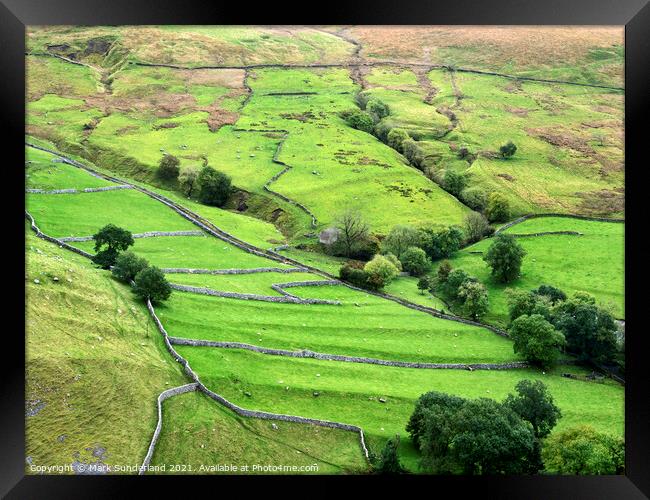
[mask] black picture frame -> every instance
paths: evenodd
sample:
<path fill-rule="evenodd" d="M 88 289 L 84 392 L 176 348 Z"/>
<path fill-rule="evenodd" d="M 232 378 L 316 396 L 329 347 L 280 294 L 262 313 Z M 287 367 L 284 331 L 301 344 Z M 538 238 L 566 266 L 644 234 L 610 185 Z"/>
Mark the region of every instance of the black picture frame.
<path fill-rule="evenodd" d="M 358 485 L 365 489 L 390 486 L 404 487 L 400 483 L 409 482 L 431 494 L 441 494 L 446 489 L 455 495 L 474 494 L 484 498 L 617 498 L 647 498 L 650 494 L 650 403 L 648 349 L 647 334 L 641 327 L 643 293 L 635 293 L 643 282 L 642 269 L 644 209 L 643 201 L 644 140 L 642 123 L 648 114 L 648 79 L 650 66 L 650 7 L 645 0 L 576 0 L 572 1 L 496 0 L 456 0 L 452 2 L 367 0 L 353 3 L 328 2 L 308 16 L 304 4 L 225 4 L 214 2 L 159 0 L 155 1 L 115 0 L 0 0 L 0 93 L 3 121 L 3 202 L 12 192 L 5 218 L 5 249 L 11 249 L 3 263 L 7 296 L 16 301 L 4 309 L 2 390 L 0 404 L 0 494 L 9 498 L 107 497 L 127 496 L 159 486 L 169 493 L 176 489 L 185 494 L 200 494 L 194 483 L 231 483 L 244 492 L 252 485 L 279 481 L 277 477 L 240 477 L 24 476 L 24 370 L 25 366 L 24 317 L 21 313 L 24 308 L 24 270 L 17 264 L 24 261 L 24 248 L 16 243 L 23 233 L 24 189 L 19 188 L 24 181 L 22 170 L 15 167 L 24 163 L 25 67 L 25 26 L 47 24 L 96 25 L 181 24 L 333 24 L 590 25 L 625 25 L 625 94 L 626 232 L 625 268 L 627 337 L 625 402 L 626 474 L 622 476 L 441 477 L 435 476 L 408 476 L 390 480 L 379 476 L 290 478 L 297 491 L 309 495 L 320 481 L 332 482 L 331 494 Z"/>

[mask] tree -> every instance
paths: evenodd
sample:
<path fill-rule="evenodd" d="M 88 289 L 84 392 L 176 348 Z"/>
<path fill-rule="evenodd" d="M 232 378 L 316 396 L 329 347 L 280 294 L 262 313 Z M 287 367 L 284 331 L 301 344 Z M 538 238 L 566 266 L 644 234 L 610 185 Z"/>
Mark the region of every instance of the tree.
<path fill-rule="evenodd" d="M 508 142 L 500 147 L 499 150 L 501 157 L 505 159 L 512 157 L 515 153 L 517 149 L 517 147 L 512 141 L 508 141 Z"/>
<path fill-rule="evenodd" d="M 523 419 L 531 423 L 535 436 L 539 439 L 547 437 L 555 426 L 558 420 L 562 415 L 560 410 L 554 403 L 553 397 L 548 391 L 547 386 L 541 381 L 537 380 L 533 381 L 524 379 L 518 382 L 515 388 L 517 395 L 509 394 L 504 402 L 504 404 L 514 411 Z"/>
<path fill-rule="evenodd" d="M 488 312 L 489 303 L 487 291 L 484 285 L 478 282 L 465 280 L 458 289 L 457 295 L 463 302 L 463 306 L 465 313 L 474 320 L 478 320 Z"/>
<path fill-rule="evenodd" d="M 424 158 L 424 151 L 420 147 L 416 141 L 412 139 L 407 139 L 402 142 L 402 151 L 404 156 L 408 159 L 410 163 L 419 168 L 421 167 L 421 164 Z"/>
<path fill-rule="evenodd" d="M 382 255 L 377 254 L 373 259 L 364 266 L 364 270 L 369 274 L 368 280 L 379 289 L 390 283 L 399 273 L 398 268 Z"/>
<path fill-rule="evenodd" d="M 361 268 L 355 267 L 349 263 L 348 263 L 340 268 L 339 272 L 339 276 L 342 280 L 360 288 L 371 289 L 372 287 L 368 280 L 369 274 Z"/>
<path fill-rule="evenodd" d="M 543 368 L 548 368 L 552 366 L 557 359 L 559 353 L 559 349 L 566 345 L 564 335 L 556 330 L 544 317 L 538 314 L 534 314 L 530 316 L 526 315 L 520 316 L 513 321 L 509 331 L 510 336 L 514 342 L 513 348 L 515 353 L 520 353 L 532 364 L 538 365 Z"/>
<path fill-rule="evenodd" d="M 421 235 L 419 231 L 411 226 L 403 225 L 395 225 L 381 243 L 381 249 L 383 253 L 392 253 L 401 261 L 402 253 L 406 251 L 409 247 L 420 246 L 421 242 Z"/>
<path fill-rule="evenodd" d="M 164 154 L 160 162 L 157 172 L 158 176 L 162 179 L 171 181 L 177 178 L 179 174 L 180 170 L 180 162 L 178 158 L 174 156 L 169 154 Z"/>
<path fill-rule="evenodd" d="M 452 270 L 452 266 L 448 260 L 443 260 L 439 266 L 437 272 L 437 276 L 439 283 L 443 284 L 447 281 L 448 277 Z"/>
<path fill-rule="evenodd" d="M 491 399 L 481 398 L 474 400 L 465 400 L 458 409 L 450 405 L 446 408 L 423 412 L 424 430 L 419 440 L 423 466 L 435 473 L 486 474 L 526 474 L 538 472 L 540 465 L 540 449 L 531 425 L 506 406 Z"/>
<path fill-rule="evenodd" d="M 231 180 L 229 176 L 208 166 L 202 168 L 197 177 L 197 182 L 200 188 L 199 197 L 201 202 L 212 206 L 216 206 L 220 207 L 224 205 L 228 199 L 231 188 Z"/>
<path fill-rule="evenodd" d="M 553 311 L 553 323 L 556 328 L 564 333 L 567 343 L 567 350 L 577 355 L 580 360 L 598 363 L 608 363 L 615 357 L 617 347 L 616 342 L 617 325 L 610 313 L 596 305 L 594 298 L 587 294 L 578 292 L 572 298 L 558 304 Z"/>
<path fill-rule="evenodd" d="M 368 238 L 369 232 L 369 227 L 363 218 L 362 214 L 357 210 L 349 209 L 338 216 L 336 223 L 336 227 L 340 230 L 338 238 L 342 245 L 346 256 L 351 257 L 355 248 L 359 246 L 362 242 Z"/>
<path fill-rule="evenodd" d="M 399 461 L 398 450 L 400 439 L 399 435 L 396 435 L 394 439 L 389 439 L 386 444 L 378 461 L 375 471 L 380 474 L 400 474 L 406 472 Z"/>
<path fill-rule="evenodd" d="M 149 299 L 153 303 L 164 301 L 170 296 L 172 290 L 162 271 L 158 268 L 153 266 L 142 269 L 135 277 L 135 285 L 134 290 L 136 294 L 145 300 Z"/>
<path fill-rule="evenodd" d="M 417 285 L 418 290 L 420 290 L 421 294 L 424 295 L 425 290 L 430 290 L 432 287 L 432 280 L 430 276 L 425 275 L 419 278 Z"/>
<path fill-rule="evenodd" d="M 147 260 L 138 256 L 130 251 L 125 251 L 117 256 L 115 263 L 112 269 L 112 275 L 117 279 L 130 283 L 141 270 L 147 268 L 149 264 Z"/>
<path fill-rule="evenodd" d="M 388 260 L 401 272 L 403 269 L 402 264 L 394 254 L 390 253 L 383 254 L 385 255 L 383 256 Z"/>
<path fill-rule="evenodd" d="M 108 224 L 93 235 L 94 247 L 96 254 L 93 258 L 93 262 L 106 269 L 115 264 L 116 259 L 119 253 L 135 243 L 130 231 L 123 229 L 112 224 Z M 106 249 L 100 249 L 106 245 Z"/>
<path fill-rule="evenodd" d="M 466 187 L 467 183 L 466 177 L 462 174 L 449 169 L 447 169 L 444 175 L 442 184 L 444 189 L 455 196 L 459 196 L 462 190 Z"/>
<path fill-rule="evenodd" d="M 501 194 L 497 192 L 491 192 L 488 197 L 486 212 L 487 219 L 491 222 L 506 222 L 510 217 L 510 206 L 508 200 Z"/>
<path fill-rule="evenodd" d="M 501 233 L 495 237 L 495 240 L 482 258 L 492 269 L 492 274 L 495 279 L 500 282 L 507 283 L 512 281 L 519 277 L 523 258 L 526 254 L 525 250 L 516 240 L 512 235 L 505 234 Z"/>
<path fill-rule="evenodd" d="M 403 142 L 410 139 L 410 137 L 407 132 L 403 129 L 397 128 L 392 128 L 388 133 L 387 138 L 387 142 L 389 146 L 398 151 L 401 152 L 403 151 Z"/>
<path fill-rule="evenodd" d="M 473 243 L 479 241 L 488 232 L 489 224 L 486 218 L 481 214 L 477 212 L 471 212 L 464 218 L 464 226 L 467 237 L 469 243 Z"/>
<path fill-rule="evenodd" d="M 406 426 L 406 430 L 410 435 L 413 442 L 416 448 L 420 448 L 422 443 L 420 439 L 424 436 L 426 429 L 426 420 L 436 420 L 441 424 L 438 427 L 439 432 L 442 433 L 442 426 L 448 421 L 453 420 L 453 414 L 461 408 L 465 401 L 463 398 L 436 391 L 430 391 L 421 395 L 416 402 L 414 410 Z M 430 439 L 435 439 L 435 436 L 430 436 Z"/>
<path fill-rule="evenodd" d="M 624 461 L 625 447 L 623 439 L 597 431 L 589 425 L 577 426 L 555 433 L 546 440 L 543 448 L 542 455 L 546 470 L 551 473 L 562 474 L 597 475 L 606 474 L 622 474 L 624 470 Z"/>
<path fill-rule="evenodd" d="M 361 130 L 368 133 L 372 133 L 374 126 L 374 122 L 371 116 L 366 112 L 356 109 L 345 112 L 344 111 L 341 115 L 348 124 L 350 126 L 356 129 Z"/>
<path fill-rule="evenodd" d="M 510 320 L 512 321 L 523 315 L 541 314 L 546 320 L 550 321 L 552 317 L 552 303 L 548 296 L 542 295 L 527 291 L 507 288 L 505 292 L 507 299 Z"/>
<path fill-rule="evenodd" d="M 470 279 L 469 274 L 465 271 L 461 269 L 453 269 L 448 275 L 446 280 L 443 284 L 442 288 L 445 294 L 455 300 L 458 296 L 458 292 L 462 284 L 466 281 Z"/>
<path fill-rule="evenodd" d="M 465 237 L 463 231 L 457 226 L 450 227 L 436 231 L 432 229 L 424 229 L 422 232 L 422 241 L 421 246 L 432 260 L 449 257 L 460 248 Z"/>
<path fill-rule="evenodd" d="M 199 171 L 196 167 L 185 167 L 181 172 L 178 178 L 179 184 L 182 190 L 187 197 L 190 198 L 194 189 L 196 186 L 198 181 Z"/>
<path fill-rule="evenodd" d="M 412 246 L 407 249 L 401 256 L 401 262 L 403 270 L 414 276 L 420 276 L 427 272 L 430 268 L 431 264 L 425 252 L 421 248 Z"/>

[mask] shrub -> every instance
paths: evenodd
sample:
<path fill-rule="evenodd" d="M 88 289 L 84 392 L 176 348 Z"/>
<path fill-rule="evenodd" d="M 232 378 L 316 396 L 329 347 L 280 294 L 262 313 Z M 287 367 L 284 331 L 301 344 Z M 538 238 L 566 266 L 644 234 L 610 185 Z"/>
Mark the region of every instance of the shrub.
<path fill-rule="evenodd" d="M 367 103 L 370 99 L 371 98 L 370 94 L 363 92 L 358 92 L 355 97 L 355 101 L 359 107 L 363 110 L 365 110 L 367 105 Z"/>
<path fill-rule="evenodd" d="M 462 300 L 465 314 L 475 320 L 478 320 L 485 315 L 488 311 L 489 304 L 487 291 L 484 285 L 478 282 L 467 280 L 460 285 L 457 294 L 458 298 Z"/>
<path fill-rule="evenodd" d="M 114 264 L 119 252 L 123 251 L 134 244 L 132 233 L 129 231 L 111 224 L 108 224 L 93 235 L 94 244 L 94 248 L 97 253 L 92 260 L 103 268 L 107 269 Z M 101 250 L 105 246 L 108 248 Z"/>
<path fill-rule="evenodd" d="M 542 381 L 538 380 L 533 381 L 524 379 L 518 382 L 515 388 L 518 394 L 517 395 L 509 394 L 503 403 L 509 407 L 523 419 L 531 423 L 534 433 L 537 438 L 543 438 L 547 437 L 555 426 L 558 420 L 562 415 L 560 410 L 554 403 L 552 395 L 548 392 L 548 388 Z"/>
<path fill-rule="evenodd" d="M 448 260 L 443 260 L 439 266 L 437 272 L 437 278 L 440 283 L 444 283 L 447 281 L 448 277 L 452 270 L 452 266 Z"/>
<path fill-rule="evenodd" d="M 409 135 L 405 130 L 398 128 L 393 128 L 388 132 L 387 137 L 387 144 L 394 149 L 402 153 L 403 142 L 410 139 Z"/>
<path fill-rule="evenodd" d="M 465 401 L 464 399 L 457 396 L 435 391 L 430 391 L 421 395 L 416 402 L 414 410 L 406 426 L 406 430 L 410 435 L 414 445 L 419 449 L 421 445 L 421 439 L 424 435 L 426 430 L 426 422 L 429 412 L 435 412 L 441 417 L 440 413 L 449 413 L 449 418 L 453 417 L 453 414 L 461 408 Z"/>
<path fill-rule="evenodd" d="M 185 167 L 180 173 L 178 179 L 180 187 L 183 192 L 188 198 L 191 197 L 193 191 L 197 183 L 199 174 L 199 170 L 195 167 Z"/>
<path fill-rule="evenodd" d="M 418 146 L 417 142 L 411 139 L 406 140 L 402 141 L 402 152 L 404 156 L 408 159 L 410 163 L 418 168 L 421 168 L 424 157 L 424 153 L 420 147 Z"/>
<path fill-rule="evenodd" d="M 506 222 L 510 217 L 510 208 L 508 200 L 501 194 L 497 192 L 491 192 L 488 197 L 486 212 L 487 219 L 491 222 Z"/>
<path fill-rule="evenodd" d="M 561 302 L 567 299 L 566 294 L 561 290 L 555 287 L 548 285 L 543 284 L 536 289 L 532 291 L 532 293 L 541 296 L 548 297 L 552 304 L 557 304 L 555 303 Z"/>
<path fill-rule="evenodd" d="M 401 272 L 403 269 L 402 264 L 395 255 L 391 253 L 384 254 L 384 256 L 387 260 L 388 260 Z"/>
<path fill-rule="evenodd" d="M 165 154 L 161 160 L 158 167 L 157 172 L 158 176 L 162 179 L 167 180 L 172 180 L 176 179 L 179 175 L 180 169 L 180 163 L 179 159 L 174 156 L 169 154 Z"/>
<path fill-rule="evenodd" d="M 479 241 L 489 231 L 489 224 L 486 218 L 481 214 L 477 212 L 471 212 L 464 218 L 464 229 L 469 243 L 473 243 Z"/>
<path fill-rule="evenodd" d="M 500 154 L 502 158 L 506 159 L 512 157 L 515 153 L 517 149 L 517 146 L 511 141 L 507 141 L 509 142 L 504 145 L 502 145 L 499 149 Z"/>
<path fill-rule="evenodd" d="M 399 273 L 399 272 L 396 266 L 383 256 L 378 254 L 369 262 L 364 266 L 364 270 L 369 274 L 368 280 L 371 284 L 379 289 L 390 283 Z"/>
<path fill-rule="evenodd" d="M 366 111 L 376 120 L 374 121 L 379 121 L 390 114 L 389 107 L 385 103 L 380 100 L 376 98 L 372 98 L 367 101 L 366 107 Z"/>
<path fill-rule="evenodd" d="M 442 187 L 447 191 L 455 196 L 459 196 L 460 194 L 466 186 L 467 182 L 465 175 L 448 169 L 445 172 L 443 179 Z"/>
<path fill-rule="evenodd" d="M 608 474 L 621 474 L 624 470 L 624 462 L 625 448 L 623 439 L 599 432 L 589 425 L 582 425 L 570 428 L 552 435 L 545 442 L 542 453 L 543 461 L 548 472 L 559 474 L 599 475 Z"/>
<path fill-rule="evenodd" d="M 398 450 L 400 439 L 399 435 L 396 435 L 395 438 L 387 440 L 374 472 L 381 474 L 400 474 L 405 472 L 405 471 L 400 463 L 397 450 Z"/>
<path fill-rule="evenodd" d="M 465 237 L 463 232 L 458 226 L 453 226 L 437 231 L 430 229 L 422 229 L 422 241 L 421 246 L 425 251 L 429 258 L 433 260 L 450 257 L 455 252 L 459 249 L 462 244 Z"/>
<path fill-rule="evenodd" d="M 495 240 L 482 258 L 492 269 L 492 274 L 497 281 L 507 283 L 512 281 L 519 277 L 523 258 L 526 254 L 525 250 L 516 240 L 512 235 L 502 233 L 495 237 Z"/>
<path fill-rule="evenodd" d="M 514 352 L 522 354 L 528 362 L 541 366 L 543 368 L 548 368 L 552 366 L 556 360 L 559 354 L 559 349 L 566 345 L 564 335 L 556 330 L 544 317 L 538 314 L 530 315 L 524 315 L 520 316 L 512 322 L 509 333 L 514 342 Z"/>
<path fill-rule="evenodd" d="M 366 112 L 356 109 L 345 112 L 344 111 L 341 115 L 348 125 L 356 129 L 361 130 L 368 133 L 372 133 L 374 128 L 374 122 L 371 116 Z"/>
<path fill-rule="evenodd" d="M 445 294 L 454 299 L 458 298 L 458 293 L 459 289 L 464 282 L 470 278 L 467 272 L 461 269 L 457 269 L 450 271 L 445 282 L 444 283 L 442 288 Z"/>
<path fill-rule="evenodd" d="M 425 252 L 421 248 L 412 246 L 407 249 L 402 255 L 400 261 L 401 261 L 403 270 L 414 276 L 419 276 L 427 272 L 430 268 L 431 264 Z"/>
<path fill-rule="evenodd" d="M 199 197 L 200 201 L 208 205 L 221 207 L 225 204 L 229 196 L 231 187 L 231 179 L 225 174 L 216 170 L 208 166 L 204 166 L 198 174 L 197 180 L 200 190 Z"/>
<path fill-rule="evenodd" d="M 147 260 L 136 255 L 129 250 L 118 255 L 116 259 L 115 264 L 112 270 L 112 275 L 119 280 L 129 283 L 132 281 L 139 272 L 149 266 L 149 264 Z"/>
<path fill-rule="evenodd" d="M 479 187 L 469 187 L 462 190 L 459 197 L 461 201 L 474 210 L 481 211 L 485 209 L 487 205 L 487 201 L 488 197 L 486 191 Z"/>
<path fill-rule="evenodd" d="M 410 226 L 404 225 L 398 225 L 393 227 L 388 235 L 384 239 L 381 244 L 381 249 L 383 253 L 393 253 L 400 261 L 403 252 L 405 252 L 409 247 L 420 246 L 422 239 L 421 233 L 416 229 Z"/>
<path fill-rule="evenodd" d="M 135 285 L 134 290 L 136 294 L 145 300 L 149 299 L 153 303 L 164 301 L 170 296 L 172 290 L 163 273 L 159 268 L 153 266 L 142 269 L 135 277 Z"/>

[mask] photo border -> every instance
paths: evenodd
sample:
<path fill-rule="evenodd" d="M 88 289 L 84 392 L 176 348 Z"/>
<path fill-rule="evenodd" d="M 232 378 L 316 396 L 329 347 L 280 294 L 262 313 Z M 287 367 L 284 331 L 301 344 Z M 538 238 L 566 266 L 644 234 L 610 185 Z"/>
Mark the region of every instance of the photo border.
<path fill-rule="evenodd" d="M 20 192 L 14 187 L 24 185 L 24 177 L 19 169 L 10 167 L 24 161 L 25 75 L 25 26 L 53 24 L 84 25 L 195 24 L 300 25 L 326 24 L 513 25 L 625 25 L 625 129 L 626 211 L 625 249 L 626 329 L 633 333 L 626 341 L 625 430 L 626 451 L 625 476 L 555 476 L 547 475 L 510 477 L 409 475 L 392 478 L 370 475 L 349 477 L 331 476 L 289 476 L 295 492 L 312 493 L 314 486 L 324 480 L 341 490 L 359 486 L 365 490 L 412 483 L 434 494 L 450 491 L 455 495 L 473 494 L 485 498 L 642 498 L 650 496 L 650 433 L 650 414 L 648 344 L 640 327 L 642 293 L 640 269 L 646 268 L 640 258 L 643 248 L 641 224 L 648 223 L 641 200 L 647 188 L 641 178 L 646 162 L 642 121 L 647 121 L 650 41 L 650 7 L 645 0 L 587 0 L 535 2 L 531 0 L 456 0 L 447 3 L 403 0 L 397 3 L 386 0 L 360 1 L 348 6 L 342 2 L 328 2 L 321 12 L 307 17 L 304 4 L 293 6 L 288 3 L 243 8 L 240 4 L 232 5 L 194 0 L 138 2 L 131 0 L 0 0 L 0 94 L 4 127 L 5 191 L 14 193 L 10 203 L 11 216 L 4 221 L 19 238 L 24 238 L 21 212 L 24 208 L 24 188 Z M 13 321 L 4 323 L 4 367 L 0 397 L 0 495 L 10 498 L 52 498 L 78 496 L 105 498 L 151 491 L 152 487 L 188 494 L 188 488 L 214 481 L 247 490 L 251 486 L 269 485 L 283 479 L 276 476 L 143 476 L 25 476 L 25 421 L 24 410 L 25 384 L 24 293 L 5 293 L 17 303 L 4 306 Z M 15 284 L 25 289 L 24 268 L 6 263 L 25 262 L 24 245 L 4 245 L 11 250 L 5 261 L 5 273 L 14 273 Z"/>

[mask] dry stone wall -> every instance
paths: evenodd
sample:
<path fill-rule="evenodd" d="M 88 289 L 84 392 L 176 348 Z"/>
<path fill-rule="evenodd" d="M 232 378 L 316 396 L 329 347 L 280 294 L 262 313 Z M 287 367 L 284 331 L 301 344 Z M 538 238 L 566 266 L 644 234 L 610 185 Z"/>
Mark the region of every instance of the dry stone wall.
<path fill-rule="evenodd" d="M 74 188 L 62 189 L 50 190 L 46 190 L 35 188 L 30 188 L 26 189 L 26 193 L 33 194 L 66 194 L 89 193 L 109 191 L 125 189 L 133 189 L 133 186 L 126 184 L 122 184 L 120 185 L 103 187 L 95 188 L 86 188 L 79 190 Z"/>
<path fill-rule="evenodd" d="M 202 269 L 180 268 L 161 268 L 162 272 L 169 274 L 199 274 L 222 275 L 238 275 L 260 273 L 287 273 L 308 272 L 308 269 L 296 267 L 288 268 L 266 267 L 261 268 L 239 269 Z"/>
<path fill-rule="evenodd" d="M 300 298 L 287 294 L 280 296 L 271 296 L 256 294 L 220 291 L 202 287 L 197 287 L 171 283 L 171 288 L 182 291 L 212 296 L 232 298 L 246 300 L 254 300 L 268 302 L 284 303 L 313 304 L 340 305 L 339 301 L 320 299 Z"/>
<path fill-rule="evenodd" d="M 143 238 L 157 237 L 176 236 L 205 236 L 205 233 L 201 231 L 152 231 L 148 232 L 131 234 L 134 239 Z M 93 236 L 73 236 L 69 237 L 60 238 L 60 241 L 80 242 L 89 241 L 93 240 Z"/>

